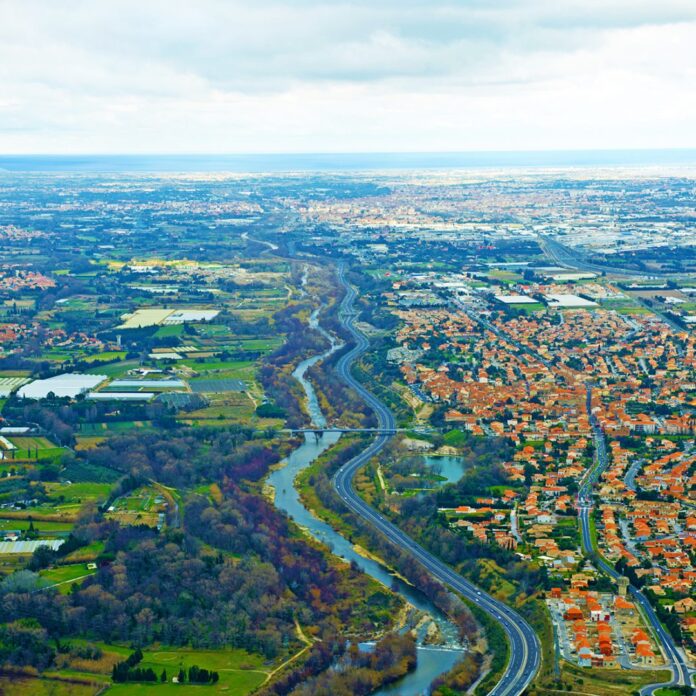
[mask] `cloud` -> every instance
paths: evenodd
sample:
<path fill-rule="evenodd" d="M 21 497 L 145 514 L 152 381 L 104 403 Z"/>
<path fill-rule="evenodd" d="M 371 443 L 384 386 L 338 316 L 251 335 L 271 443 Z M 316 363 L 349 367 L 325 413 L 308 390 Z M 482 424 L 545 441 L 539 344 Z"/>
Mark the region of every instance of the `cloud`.
<path fill-rule="evenodd" d="M 0 150 L 44 149 L 257 151 L 306 149 L 478 149 L 503 143 L 525 147 L 610 145 L 624 146 L 672 143 L 694 146 L 693 129 L 683 126 L 696 115 L 692 88 L 696 66 L 696 4 L 691 0 L 495 0 L 388 0 L 316 1 L 158 0 L 7 0 L 0 4 Z"/>

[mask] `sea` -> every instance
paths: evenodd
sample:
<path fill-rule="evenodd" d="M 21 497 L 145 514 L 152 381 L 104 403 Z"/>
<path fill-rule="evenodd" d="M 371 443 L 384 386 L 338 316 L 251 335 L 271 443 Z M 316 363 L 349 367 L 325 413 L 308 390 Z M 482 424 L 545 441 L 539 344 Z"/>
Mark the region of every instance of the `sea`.
<path fill-rule="evenodd" d="M 170 172 L 298 173 L 307 172 L 448 169 L 606 167 L 663 167 L 696 166 L 696 149 L 645 149 L 639 150 L 494 151 L 417 153 L 309 153 L 279 154 L 167 154 L 13 155 L 0 155 L 0 172 L 72 172 L 95 173 L 139 172 L 145 173 Z"/>

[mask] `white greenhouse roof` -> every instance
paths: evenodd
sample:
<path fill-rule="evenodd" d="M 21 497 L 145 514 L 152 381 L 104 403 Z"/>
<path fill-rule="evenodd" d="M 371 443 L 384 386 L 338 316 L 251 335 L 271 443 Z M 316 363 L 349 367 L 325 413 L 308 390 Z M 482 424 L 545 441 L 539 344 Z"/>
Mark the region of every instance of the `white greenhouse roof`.
<path fill-rule="evenodd" d="M 547 294 L 545 296 L 548 301 L 549 306 L 554 307 L 578 307 L 593 307 L 597 306 L 597 303 L 576 295 L 570 294 Z"/>
<path fill-rule="evenodd" d="M 42 380 L 36 380 L 23 386 L 18 390 L 17 395 L 24 398 L 37 399 L 45 398 L 51 391 L 58 397 L 74 397 L 95 388 L 108 378 L 104 375 L 95 375 L 87 374 L 68 373 Z"/>
<path fill-rule="evenodd" d="M 534 304 L 539 301 L 531 297 L 524 295 L 496 295 L 495 299 L 505 304 Z"/>

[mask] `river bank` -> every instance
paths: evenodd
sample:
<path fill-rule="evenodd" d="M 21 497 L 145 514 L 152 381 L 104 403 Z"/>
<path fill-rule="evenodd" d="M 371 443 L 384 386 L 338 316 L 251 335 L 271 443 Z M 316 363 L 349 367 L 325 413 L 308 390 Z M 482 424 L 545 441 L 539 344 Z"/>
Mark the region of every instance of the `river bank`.
<path fill-rule="evenodd" d="M 304 442 L 285 459 L 269 476 L 266 483 L 273 496 L 273 503 L 316 539 L 330 548 L 335 555 L 355 564 L 364 572 L 387 587 L 401 595 L 413 611 L 407 612 L 403 630 L 414 630 L 418 640 L 418 663 L 415 670 L 397 682 L 378 691 L 375 696 L 420 696 L 429 692 L 429 686 L 435 678 L 449 671 L 464 654 L 464 648 L 459 644 L 457 628 L 421 593 L 403 581 L 371 556 L 367 556 L 325 522 L 317 518 L 304 506 L 294 485 L 296 476 L 339 440 L 341 433 L 325 432 L 319 440 L 312 433 L 306 433 Z M 310 327 L 321 332 L 332 345 L 326 352 L 302 361 L 295 369 L 293 373 L 305 392 L 307 408 L 313 427 L 326 428 L 326 420 L 312 385 L 305 376 L 308 369 L 318 362 L 325 359 L 343 346 L 319 325 L 319 310 L 315 310 L 310 317 Z M 434 633 L 438 635 L 439 645 L 431 645 Z"/>

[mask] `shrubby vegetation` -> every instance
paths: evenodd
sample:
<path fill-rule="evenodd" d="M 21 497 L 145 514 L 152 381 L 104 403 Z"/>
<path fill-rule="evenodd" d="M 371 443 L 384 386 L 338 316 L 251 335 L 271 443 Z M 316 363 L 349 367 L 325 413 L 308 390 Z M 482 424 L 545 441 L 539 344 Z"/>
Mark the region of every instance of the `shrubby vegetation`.
<path fill-rule="evenodd" d="M 458 627 L 462 637 L 471 638 L 477 633 L 477 625 L 471 613 L 463 603 L 441 584 L 423 567 L 418 563 L 414 563 L 413 558 L 410 554 L 394 546 L 380 533 L 362 519 L 346 509 L 331 483 L 330 477 L 344 463 L 357 454 L 364 446 L 361 442 L 357 441 L 347 446 L 330 450 L 321 461 L 322 466 L 312 466 L 310 484 L 320 504 L 329 510 L 342 510 L 342 517 L 348 525 L 348 530 L 341 530 L 351 541 L 359 535 L 362 543 L 370 549 L 389 559 L 390 564 L 434 602 L 436 606 L 449 616 Z M 315 512 L 324 512 L 315 508 Z"/>
<path fill-rule="evenodd" d="M 279 454 L 259 441 L 252 440 L 255 432 L 250 428 L 231 427 L 225 430 L 200 428 L 181 429 L 167 438 L 160 433 L 132 434 L 113 437 L 101 446 L 85 453 L 83 457 L 89 465 L 117 471 L 142 479 L 153 479 L 174 487 L 187 487 L 203 481 L 226 479 L 238 481 L 243 479 L 257 481 L 267 472 L 269 466 L 279 460 Z"/>
<path fill-rule="evenodd" d="M 347 643 L 336 634 L 333 638 L 314 644 L 301 662 L 259 692 L 259 696 L 348 696 L 369 694 L 381 687 L 398 680 L 416 667 L 417 659 L 415 639 L 411 635 L 387 634 L 378 641 L 372 651 L 361 651 L 356 643 Z"/>
<path fill-rule="evenodd" d="M 382 592 L 376 593 L 356 569 L 338 570 L 319 549 L 296 536 L 288 520 L 251 488 L 280 456 L 262 441 L 251 440 L 251 430 L 182 430 L 172 437 L 155 434 L 116 436 L 100 447 L 81 454 L 79 460 L 94 468 L 107 468 L 124 474 L 114 489 L 123 493 L 149 478 L 185 488 L 210 480 L 218 481 L 216 499 L 192 492 L 184 501 L 183 526 L 160 533 L 148 526 L 121 526 L 95 505 L 84 505 L 71 535 L 58 554 L 100 539 L 104 544 L 97 572 L 64 596 L 49 588 L 36 593 L 38 578 L 32 574 L 24 580 L 12 576 L 0 584 L 0 619 L 4 627 L 7 661 L 43 669 L 53 662 L 51 643 L 76 634 L 105 642 L 125 642 L 142 648 L 153 643 L 211 648 L 226 646 L 240 648 L 274 658 L 298 645 L 294 620 L 316 628 L 318 634 L 332 633 L 337 625 L 365 634 L 389 622 L 395 599 Z M 364 600 L 372 593 L 380 596 L 380 607 Z"/>
<path fill-rule="evenodd" d="M 308 422 L 301 405 L 303 396 L 301 387 L 292 375 L 292 371 L 300 361 L 312 355 L 320 353 L 329 348 L 326 339 L 317 332 L 307 330 L 306 320 L 311 308 L 310 304 L 305 302 L 290 305 L 274 313 L 274 319 L 277 329 L 285 334 L 286 340 L 281 347 L 263 359 L 259 371 L 259 377 L 265 392 L 273 401 L 276 407 L 282 409 L 286 416 L 289 427 L 301 427 Z"/>
<path fill-rule="evenodd" d="M 308 679 L 289 693 L 295 696 L 366 696 L 381 687 L 398 680 L 416 667 L 417 660 L 415 639 L 409 635 L 389 634 L 376 643 L 372 651 L 361 651 L 356 644 L 352 644 L 332 670 L 324 671 L 316 677 Z"/>

